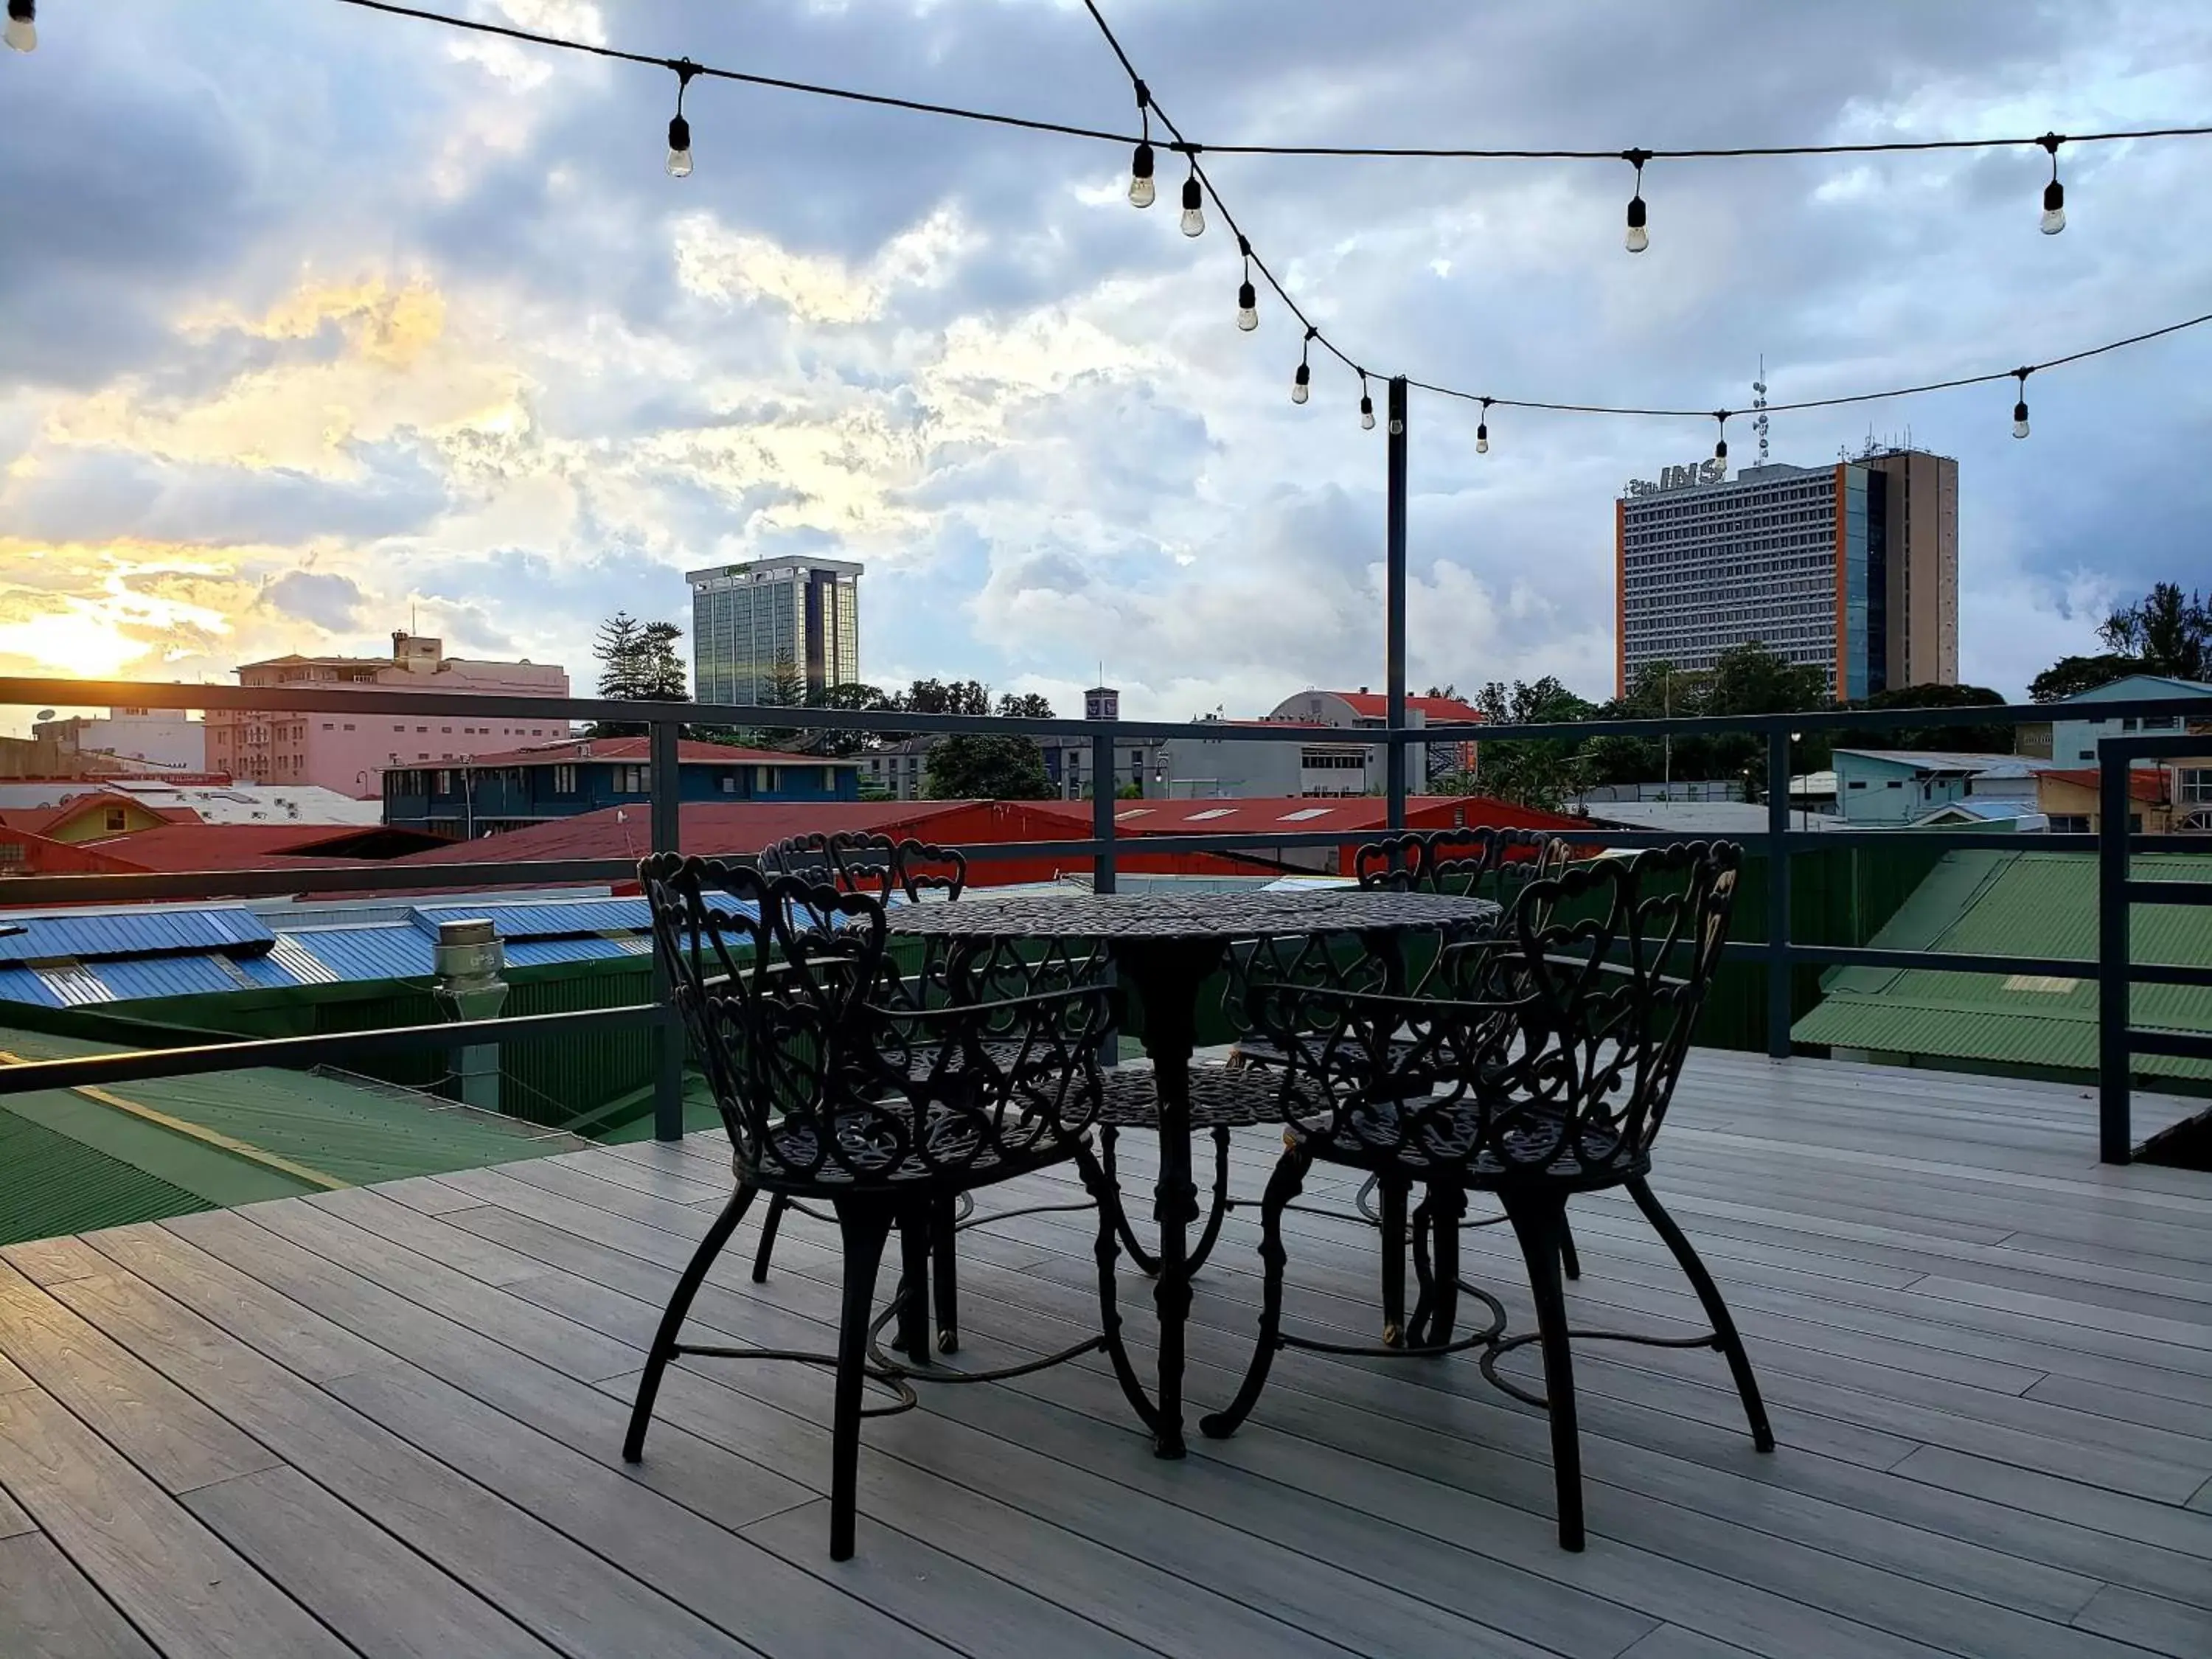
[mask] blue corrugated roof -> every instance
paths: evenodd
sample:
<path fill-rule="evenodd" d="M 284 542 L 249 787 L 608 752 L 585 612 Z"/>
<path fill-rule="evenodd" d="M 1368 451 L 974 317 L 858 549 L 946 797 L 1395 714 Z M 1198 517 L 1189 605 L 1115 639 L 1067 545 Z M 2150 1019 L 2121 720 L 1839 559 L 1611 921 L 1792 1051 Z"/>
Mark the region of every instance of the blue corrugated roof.
<path fill-rule="evenodd" d="M 51 990 L 37 974 L 18 965 L 0 966 L 0 1000 L 58 1008 L 64 1006 L 63 1000 Z"/>
<path fill-rule="evenodd" d="M 433 939 L 410 923 L 303 929 L 284 935 L 326 967 L 337 979 L 346 981 L 425 977 L 433 972 Z"/>
<path fill-rule="evenodd" d="M 441 921 L 462 919 L 489 919 L 503 940 L 569 938 L 610 932 L 643 933 L 651 926 L 647 902 L 641 897 L 609 897 L 582 900 L 524 903 L 417 906 L 418 926 L 434 936 Z"/>
<path fill-rule="evenodd" d="M 0 963 L 70 957 L 83 959 L 216 951 L 242 954 L 267 951 L 274 937 L 259 916 L 241 906 L 90 914 L 32 914 L 7 918 L 0 929 Z"/>

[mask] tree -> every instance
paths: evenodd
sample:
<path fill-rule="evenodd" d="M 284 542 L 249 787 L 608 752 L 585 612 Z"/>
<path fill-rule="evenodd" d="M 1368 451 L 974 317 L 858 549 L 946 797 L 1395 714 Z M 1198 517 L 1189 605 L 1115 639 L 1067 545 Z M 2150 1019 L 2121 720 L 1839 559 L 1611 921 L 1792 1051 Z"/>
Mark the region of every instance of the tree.
<path fill-rule="evenodd" d="M 1584 784 L 1578 739 L 1500 740 L 1485 738 L 1479 754 L 1479 787 L 1484 794 L 1543 810 L 1556 811 Z M 1581 722 L 1595 713 L 1595 707 L 1567 689 L 1556 678 L 1547 676 L 1534 684 L 1516 681 L 1510 689 L 1500 682 L 1487 683 L 1472 701 L 1492 726 Z"/>
<path fill-rule="evenodd" d="M 1847 745 L 1917 751 L 1948 751 L 1981 753 L 2013 753 L 2014 732 L 2008 725 L 1995 724 L 1907 727 L 1876 732 L 1854 732 L 1846 738 Z M 1884 690 L 1850 706 L 1863 709 L 1990 707 L 2002 706 L 2006 700 L 1993 689 L 1962 684 L 1924 684 Z"/>
<path fill-rule="evenodd" d="M 2108 653 L 2094 655 L 2069 655 L 2037 675 L 2028 688 L 2031 700 L 2037 702 L 2057 702 L 2145 671 L 2141 659 L 2124 653 Z"/>
<path fill-rule="evenodd" d="M 2185 593 L 2177 583 L 2159 582 L 2136 605 L 2115 610 L 2098 631 L 2108 651 L 2138 659 L 2144 672 L 2196 681 L 2203 680 L 2212 667 L 2212 610 L 2201 592 Z"/>
<path fill-rule="evenodd" d="M 780 655 L 764 680 L 756 679 L 754 699 L 757 704 L 774 708 L 799 708 L 808 702 L 807 683 L 793 658 L 787 653 Z M 805 734 L 802 728 L 789 726 L 763 726 L 749 733 L 750 743 L 764 748 L 796 748 Z"/>
<path fill-rule="evenodd" d="M 626 611 L 619 611 L 601 623 L 592 646 L 592 653 L 601 665 L 597 690 L 601 699 L 634 701 L 640 697 L 637 684 L 641 625 Z"/>
<path fill-rule="evenodd" d="M 667 622 L 641 623 L 624 611 L 602 623 L 592 649 L 601 665 L 597 686 L 600 697 L 612 701 L 688 702 L 687 674 L 675 645 L 684 630 Z M 643 721 L 603 721 L 593 724 L 590 734 L 595 737 L 643 736 L 648 729 Z"/>
<path fill-rule="evenodd" d="M 927 756 L 927 794 L 933 799 L 1043 799 L 1055 798 L 1058 793 L 1048 778 L 1038 745 L 1027 737 L 956 733 L 941 738 L 932 745 Z"/>
<path fill-rule="evenodd" d="M 995 712 L 998 716 L 1006 718 L 1054 719 L 1054 712 L 1048 699 L 1041 694 L 1003 694 L 999 697 Z"/>

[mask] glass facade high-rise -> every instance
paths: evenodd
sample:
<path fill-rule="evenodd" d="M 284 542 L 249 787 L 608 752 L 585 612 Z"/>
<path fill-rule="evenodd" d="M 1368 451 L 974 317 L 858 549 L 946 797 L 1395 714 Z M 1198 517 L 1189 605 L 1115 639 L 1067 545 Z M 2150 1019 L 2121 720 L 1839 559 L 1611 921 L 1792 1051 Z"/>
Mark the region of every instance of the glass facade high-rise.
<path fill-rule="evenodd" d="M 1659 483 L 1636 483 L 1616 504 L 1617 690 L 1624 695 L 1643 672 L 1662 662 L 1681 670 L 1710 669 L 1730 647 L 1758 641 L 1793 663 L 1821 667 L 1838 698 L 1857 699 L 1892 687 L 1957 682 L 1957 463 L 1952 459 L 1893 448 L 1818 469 L 1773 464 L 1747 468 L 1730 482 L 1717 463 L 1666 469 Z"/>
<path fill-rule="evenodd" d="M 811 693 L 860 678 L 857 583 L 865 568 L 858 562 L 787 556 L 686 573 L 692 593 L 693 695 L 700 702 L 753 703 L 773 701 L 779 676 L 789 675 Z"/>

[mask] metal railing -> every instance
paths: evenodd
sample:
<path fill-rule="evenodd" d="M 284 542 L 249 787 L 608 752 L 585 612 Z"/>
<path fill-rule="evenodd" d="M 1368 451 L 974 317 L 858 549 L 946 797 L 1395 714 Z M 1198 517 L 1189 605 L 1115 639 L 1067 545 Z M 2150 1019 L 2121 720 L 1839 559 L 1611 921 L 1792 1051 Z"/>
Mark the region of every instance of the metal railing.
<path fill-rule="evenodd" d="M 1136 848 L 1149 854 L 1343 847 L 1364 837 L 1345 830 L 1123 836 L 1117 829 L 1114 748 L 1130 740 L 1201 737 L 1209 741 L 1352 744 L 1389 749 L 1388 824 L 1405 823 L 1405 746 L 1614 737 L 1684 738 L 1749 732 L 1765 738 L 1768 802 L 1765 831 L 1741 840 L 1766 856 L 1765 939 L 1729 942 L 1729 954 L 1766 964 L 1765 1049 L 1777 1060 L 1790 1055 L 1792 970 L 1800 964 L 1917 968 L 2100 980 L 2100 1156 L 2113 1163 L 2131 1156 L 2129 1059 L 2146 1054 L 2212 1058 L 2212 1038 L 2137 1030 L 2129 1024 L 2127 987 L 2145 982 L 2212 988 L 2212 969 L 2137 964 L 2129 961 L 2127 907 L 2133 902 L 2212 903 L 2212 884 L 2131 881 L 2130 852 L 2164 845 L 2212 854 L 2207 836 L 2134 834 L 2128 829 L 2127 769 L 2133 757 L 2212 752 L 2212 736 L 2118 737 L 2100 744 L 2103 793 L 2100 832 L 2021 835 L 1946 829 L 1793 830 L 1789 788 L 1793 737 L 1960 726 L 2041 726 L 2071 713 L 2102 720 L 2205 717 L 2203 698 L 2145 698 L 2077 706 L 2022 705 L 1529 724 L 1330 728 L 1294 724 L 1050 720 L 400 690 L 224 686 L 0 678 L 0 705 L 367 714 L 460 714 L 489 719 L 641 723 L 649 730 L 651 850 L 681 851 L 679 739 L 684 726 L 823 729 L 895 735 L 972 733 L 1087 738 L 1095 786 L 1089 838 L 971 844 L 960 849 L 975 863 L 1048 857 L 1090 860 L 1096 891 L 1114 891 L 1118 854 Z M 2101 854 L 2100 961 L 1797 943 L 1790 938 L 1790 858 L 1809 850 L 1918 842 L 1952 850 L 2094 851 Z M 658 963 L 653 1003 L 572 1012 L 101 1054 L 0 1067 L 0 1095 L 261 1065 L 286 1065 L 593 1031 L 649 1028 L 657 1034 L 654 1131 L 663 1139 L 681 1138 L 684 1046 Z M 335 863 L 313 890 L 386 891 L 623 881 L 635 874 L 631 858 L 501 861 L 490 836 L 482 862 L 384 866 Z M 0 903 L 49 904 L 285 895 L 302 890 L 297 872 L 257 871 L 23 877 L 0 883 Z M 1686 838 L 1681 832 L 1581 830 L 1559 831 L 1567 841 L 1620 848 L 1662 845 Z"/>

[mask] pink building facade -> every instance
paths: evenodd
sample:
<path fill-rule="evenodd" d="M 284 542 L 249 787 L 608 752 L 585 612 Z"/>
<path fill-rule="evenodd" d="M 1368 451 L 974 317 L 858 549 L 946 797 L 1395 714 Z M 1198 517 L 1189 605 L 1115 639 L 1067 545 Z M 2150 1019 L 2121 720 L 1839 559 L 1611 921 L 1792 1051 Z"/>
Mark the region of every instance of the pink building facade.
<path fill-rule="evenodd" d="M 467 759 L 568 737 L 566 721 L 547 719 L 530 720 L 450 713 L 417 715 L 210 709 L 205 720 L 208 767 L 245 782 L 319 786 L 359 798 L 380 798 L 385 769 Z M 445 656 L 441 639 L 396 631 L 390 659 L 287 656 L 242 665 L 235 671 L 243 686 L 312 685 L 315 689 L 567 696 L 568 672 L 559 665 L 468 659 Z"/>

